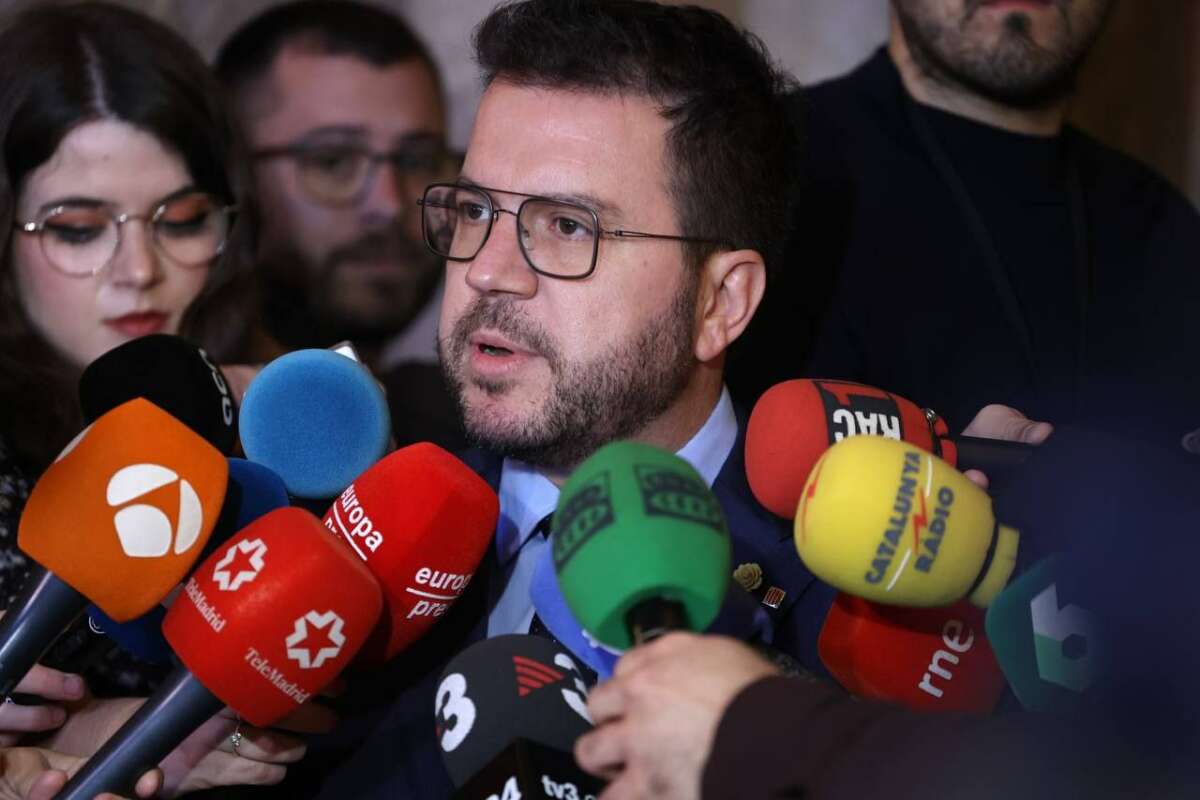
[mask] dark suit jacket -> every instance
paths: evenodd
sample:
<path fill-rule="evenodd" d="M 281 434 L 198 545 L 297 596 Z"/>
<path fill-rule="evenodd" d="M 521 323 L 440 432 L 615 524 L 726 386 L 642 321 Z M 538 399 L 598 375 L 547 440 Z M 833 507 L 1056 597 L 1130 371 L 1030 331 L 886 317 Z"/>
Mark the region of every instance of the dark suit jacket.
<path fill-rule="evenodd" d="M 453 791 L 435 736 L 434 704 L 438 678 L 449 659 L 486 635 L 488 580 L 496 564 L 494 549 L 489 551 L 466 592 L 429 636 L 380 671 L 352 678 L 352 689 L 339 701 L 343 722 L 333 734 L 312 741 L 308 758 L 291 770 L 280 796 L 335 798 L 447 798 Z M 761 508 L 751 494 L 745 476 L 741 419 L 738 440 L 713 487 L 723 507 L 731 533 L 734 564 L 749 562 L 760 564 L 764 573 L 763 590 L 776 586 L 785 592 L 778 608 L 768 610 L 775 622 L 775 646 L 811 670 L 821 672 L 815 641 L 835 592 L 815 579 L 802 564 L 793 545 L 790 525 Z M 494 487 L 499 485 L 502 458 L 472 450 L 463 459 Z"/>

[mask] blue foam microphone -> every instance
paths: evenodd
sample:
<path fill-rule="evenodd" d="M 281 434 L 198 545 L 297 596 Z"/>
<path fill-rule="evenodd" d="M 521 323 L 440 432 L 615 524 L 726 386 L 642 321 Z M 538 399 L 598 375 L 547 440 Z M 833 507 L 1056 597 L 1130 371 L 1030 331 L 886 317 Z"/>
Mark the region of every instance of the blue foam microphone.
<path fill-rule="evenodd" d="M 333 498 L 386 453 L 390 435 L 390 418 L 384 393 L 366 367 L 333 351 L 309 349 L 292 352 L 269 363 L 250 384 L 242 401 L 239 419 L 242 445 L 249 459 L 275 471 L 283 480 L 289 492 L 298 498 L 314 499 Z"/>

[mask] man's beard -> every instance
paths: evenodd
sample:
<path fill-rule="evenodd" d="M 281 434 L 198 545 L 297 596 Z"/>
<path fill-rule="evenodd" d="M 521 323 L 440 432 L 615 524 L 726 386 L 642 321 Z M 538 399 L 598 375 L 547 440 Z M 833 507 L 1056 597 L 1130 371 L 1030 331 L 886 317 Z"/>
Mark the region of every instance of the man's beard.
<path fill-rule="evenodd" d="M 1080 65 L 1102 27 L 1108 5 L 1103 1 L 1072 17 L 1070 6 L 1079 0 L 1052 0 L 1061 19 L 1056 39 L 1046 47 L 1033 40 L 1030 17 L 1022 11 L 1012 11 L 1004 19 L 999 41 L 986 45 L 971 42 L 965 30 L 986 0 L 966 0 L 963 14 L 957 24 L 939 18 L 925 10 L 921 0 L 894 0 L 894 5 L 908 48 L 919 67 L 932 79 L 953 82 L 984 98 L 1016 108 L 1040 108 L 1061 100 L 1072 91 Z"/>
<path fill-rule="evenodd" d="M 263 266 L 265 321 L 271 334 L 287 347 L 324 347 L 344 339 L 370 343 L 389 339 L 404 329 L 431 297 L 441 275 L 440 260 L 419 243 L 414 242 L 399 229 L 374 230 L 355 240 L 331 251 L 315 269 L 295 250 L 277 250 L 266 257 Z M 340 271 L 355 269 L 354 262 L 378 262 L 395 264 L 396 274 L 377 281 L 378 303 L 373 312 L 345 297 L 338 284 Z"/>
<path fill-rule="evenodd" d="M 566 364 L 546 330 L 523 315 L 513 300 L 479 297 L 461 316 L 448 337 L 439 337 L 439 352 L 444 378 L 458 405 L 468 437 L 479 447 L 557 472 L 572 469 L 607 442 L 628 438 L 664 413 L 685 389 L 696 362 L 691 347 L 696 280 L 688 278 L 692 285 L 681 291 L 665 314 L 655 316 L 645 327 L 585 362 Z M 462 365 L 470 347 L 469 337 L 482 328 L 494 329 L 547 361 L 553 379 L 548 398 L 527 419 L 500 425 L 481 417 L 467 406 Z M 512 386 L 507 380 L 485 381 L 474 379 L 475 386 L 491 396 L 501 395 Z"/>

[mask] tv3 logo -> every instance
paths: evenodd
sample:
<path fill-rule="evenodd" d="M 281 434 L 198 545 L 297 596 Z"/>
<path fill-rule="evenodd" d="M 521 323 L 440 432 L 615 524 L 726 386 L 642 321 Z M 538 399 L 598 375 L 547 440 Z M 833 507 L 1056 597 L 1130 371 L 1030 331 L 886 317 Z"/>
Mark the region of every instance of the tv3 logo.
<path fill-rule="evenodd" d="M 1060 608 L 1057 597 L 1057 584 L 1051 584 L 1034 597 L 1030 603 L 1036 660 L 1039 676 L 1044 680 L 1078 693 L 1084 692 L 1092 683 L 1095 668 L 1092 650 L 1096 644 L 1094 615 L 1077 605 L 1068 605 Z M 1069 641 L 1076 653 L 1068 653 Z"/>
<path fill-rule="evenodd" d="M 544 796 L 556 800 L 595 800 L 595 796 L 591 794 L 581 794 L 577 786 L 571 782 L 557 783 L 548 776 L 543 774 L 541 780 Z M 510 776 L 506 781 L 501 793 L 488 796 L 485 800 L 522 800 L 523 796 L 520 790 L 516 776 Z"/>
<path fill-rule="evenodd" d="M 477 715 L 477 707 L 467 694 L 468 688 L 466 677 L 461 673 L 452 673 L 444 678 L 437 691 L 435 709 L 435 715 L 439 722 L 445 720 L 439 742 L 444 752 L 452 752 L 468 737 L 475 723 Z M 563 688 L 560 693 L 567 705 L 589 723 L 593 723 L 586 707 L 587 689 L 578 672 L 578 668 L 572 659 L 564 653 L 556 653 L 553 664 L 569 671 L 573 677 L 575 689 Z"/>

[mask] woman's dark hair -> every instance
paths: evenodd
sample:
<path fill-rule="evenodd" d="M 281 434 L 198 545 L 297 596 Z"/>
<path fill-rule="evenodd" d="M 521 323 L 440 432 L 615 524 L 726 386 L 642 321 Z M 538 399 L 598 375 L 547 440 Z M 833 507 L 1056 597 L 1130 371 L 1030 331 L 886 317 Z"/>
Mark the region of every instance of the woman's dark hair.
<path fill-rule="evenodd" d="M 95 120 L 116 119 L 149 133 L 183 159 L 196 186 L 238 206 L 237 217 L 224 251 L 210 269 L 206 283 L 183 317 L 180 333 L 204 347 L 218 361 L 236 358 L 246 343 L 253 299 L 251 272 L 255 242 L 256 213 L 248 164 L 233 120 L 224 103 L 221 88 L 193 47 L 166 26 L 138 13 L 114 5 L 94 3 L 42 6 L 14 15 L 0 30 L 0 311 L 0 430 L 31 475 L 37 475 L 83 425 L 74 386 L 79 373 L 32 328 L 21 306 L 11 261 L 14 214 L 26 177 L 54 155 L 62 140 L 76 127 Z"/>
<path fill-rule="evenodd" d="M 795 132 L 785 108 L 785 95 L 794 82 L 774 66 L 761 40 L 735 27 L 719 13 L 693 6 L 668 5 L 642 0 L 527 0 L 500 5 L 479 25 L 474 34 L 475 53 L 486 83 L 496 80 L 533 87 L 642 95 L 654 101 L 671 126 L 667 135 L 669 187 L 682 235 L 726 241 L 735 247 L 758 250 L 772 269 L 777 265 L 788 222 L 787 197 L 798 156 Z M 684 255 L 696 266 L 718 248 L 705 244 L 688 244 Z"/>

